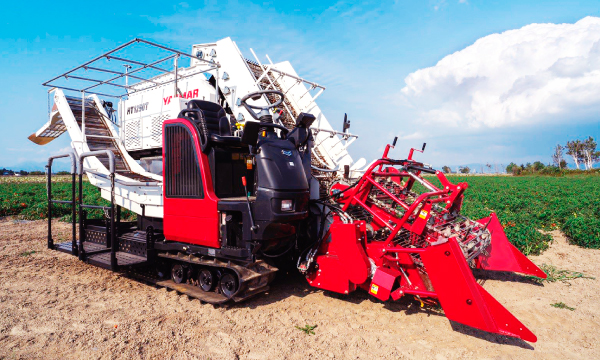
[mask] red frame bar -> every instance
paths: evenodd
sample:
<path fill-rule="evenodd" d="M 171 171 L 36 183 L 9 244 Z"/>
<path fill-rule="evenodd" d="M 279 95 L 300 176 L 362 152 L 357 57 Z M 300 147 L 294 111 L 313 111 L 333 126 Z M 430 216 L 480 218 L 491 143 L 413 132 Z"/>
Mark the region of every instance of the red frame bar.
<path fill-rule="evenodd" d="M 421 177 L 420 178 L 419 173 L 415 174 L 427 184 L 438 191 L 422 193 L 410 206 L 405 202 L 390 192 L 373 179 L 374 176 L 396 176 L 400 177 L 400 186 L 402 187 L 401 181 L 403 177 L 408 177 L 403 189 L 411 189 L 415 180 L 405 172 L 382 172 L 383 165 L 403 165 L 398 162 L 387 158 L 383 158 L 376 161 L 372 164 L 362 177 L 344 205 L 342 210 L 346 211 L 351 204 L 356 203 L 366 210 L 382 225 L 392 230 L 385 242 L 385 246 L 390 246 L 392 241 L 398 233 L 405 225 L 409 218 L 415 211 L 420 206 L 426 201 L 433 203 L 446 202 L 447 206 L 451 206 L 456 198 L 455 194 L 447 196 L 451 191 L 456 193 L 457 186 L 450 183 L 442 174 L 438 172 L 438 176 L 445 189 L 440 189 Z M 366 205 L 366 198 L 372 189 L 372 186 L 374 186 L 397 204 L 398 204 L 405 210 L 405 214 L 400 219 L 390 214 L 386 210 L 374 205 L 370 206 Z M 387 219 L 379 213 L 373 208 L 375 208 L 387 215 Z M 438 196 L 440 198 L 433 199 L 431 198 Z M 395 226 L 390 225 L 391 221 Z M 378 171 L 374 171 L 377 167 Z"/>
<path fill-rule="evenodd" d="M 403 202 L 394 195 L 392 194 L 378 183 L 370 177 L 367 177 L 367 181 L 368 181 L 373 185 L 383 192 L 393 200 L 400 205 L 406 210 L 408 210 L 409 206 Z"/>

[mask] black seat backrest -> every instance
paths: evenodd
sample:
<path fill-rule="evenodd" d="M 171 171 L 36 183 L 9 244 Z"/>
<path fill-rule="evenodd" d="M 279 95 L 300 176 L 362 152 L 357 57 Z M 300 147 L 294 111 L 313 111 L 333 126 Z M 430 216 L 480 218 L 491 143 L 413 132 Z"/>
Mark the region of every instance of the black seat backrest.
<path fill-rule="evenodd" d="M 207 128 L 210 134 L 214 134 L 222 136 L 231 136 L 231 127 L 225 111 L 220 105 L 212 102 L 200 100 L 190 100 L 188 103 L 188 108 L 193 109 L 198 109 L 203 112 Z"/>

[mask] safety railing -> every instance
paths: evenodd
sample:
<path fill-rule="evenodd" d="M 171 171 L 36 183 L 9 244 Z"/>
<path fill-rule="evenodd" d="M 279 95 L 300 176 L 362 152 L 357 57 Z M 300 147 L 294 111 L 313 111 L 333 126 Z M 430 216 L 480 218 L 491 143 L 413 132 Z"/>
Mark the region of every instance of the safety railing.
<path fill-rule="evenodd" d="M 49 157 L 47 167 L 47 188 L 48 210 L 48 233 L 47 244 L 49 249 L 54 249 L 54 241 L 52 235 L 52 204 L 70 204 L 72 212 L 72 253 L 76 255 L 77 253 L 76 226 L 76 196 L 75 198 L 76 190 L 75 186 L 76 164 L 76 155 L 72 152 L 70 152 Z M 72 179 L 71 200 L 56 200 L 52 198 L 52 160 L 69 157 L 71 161 L 71 168 L 70 172 Z"/>
<path fill-rule="evenodd" d="M 110 247 L 110 264 L 111 270 L 118 271 L 118 265 L 116 256 L 119 246 L 115 228 L 115 193 L 114 189 L 115 181 L 115 157 L 111 150 L 101 150 L 97 151 L 86 152 L 79 155 L 79 204 L 79 230 L 80 234 L 79 249 L 79 256 L 80 260 L 85 260 L 86 256 L 84 246 L 85 233 L 84 220 L 84 209 L 101 209 L 109 212 L 109 228 L 107 232 L 107 248 Z M 111 187 L 111 199 L 109 207 L 96 205 L 83 204 L 83 162 L 85 158 L 93 156 L 101 156 L 103 155 L 107 156 L 109 160 L 109 167 Z"/>

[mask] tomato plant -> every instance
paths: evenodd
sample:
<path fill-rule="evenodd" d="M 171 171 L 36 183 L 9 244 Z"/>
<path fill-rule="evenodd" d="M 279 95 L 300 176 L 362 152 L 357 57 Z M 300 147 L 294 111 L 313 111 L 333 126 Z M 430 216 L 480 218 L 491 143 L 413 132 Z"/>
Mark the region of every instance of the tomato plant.
<path fill-rule="evenodd" d="M 22 218 L 31 220 L 47 218 L 47 201 L 46 184 L 41 181 L 30 182 L 14 181 L 0 181 L 0 216 L 18 216 Z M 99 189 L 93 186 L 87 181 L 83 183 L 83 203 L 93 205 L 101 205 L 106 206 L 111 203 L 101 198 Z M 60 200 L 71 200 L 71 187 L 70 178 L 66 177 L 57 181 L 52 183 L 52 193 L 53 199 Z M 64 221 L 71 222 L 72 217 L 70 205 L 64 204 L 53 204 L 53 218 L 60 218 Z M 96 209 L 88 211 L 88 218 L 101 218 L 103 215 L 102 210 Z M 135 218 L 135 214 L 125 209 L 122 213 L 123 219 L 130 219 Z"/>
<path fill-rule="evenodd" d="M 551 236 L 543 232 L 558 229 L 562 230 L 572 243 L 583 247 L 600 248 L 600 176 L 596 175 L 578 176 L 550 177 L 544 176 L 450 176 L 449 180 L 454 183 L 466 182 L 470 185 L 466 192 L 462 212 L 465 216 L 475 219 L 486 217 L 493 211 L 497 214 L 509 239 L 518 249 L 526 254 L 539 254 L 548 247 Z M 431 181 L 436 183 L 437 178 L 427 177 Z"/>

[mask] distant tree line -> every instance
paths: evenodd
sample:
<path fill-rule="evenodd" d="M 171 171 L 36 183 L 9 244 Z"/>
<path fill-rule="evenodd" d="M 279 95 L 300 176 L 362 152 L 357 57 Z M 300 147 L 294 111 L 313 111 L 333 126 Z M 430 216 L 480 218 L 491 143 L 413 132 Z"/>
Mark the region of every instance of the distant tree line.
<path fill-rule="evenodd" d="M 7 176 L 22 175 L 20 176 L 33 175 L 45 175 L 45 171 L 32 171 L 30 172 L 22 170 L 17 171 L 9 169 L 4 168 L 0 168 L 0 176 L 4 175 Z M 66 175 L 70 174 L 69 172 L 65 171 L 60 171 L 55 173 L 55 174 L 60 175 Z"/>
<path fill-rule="evenodd" d="M 0 175 L 28 175 L 32 173 L 22 170 L 16 171 L 9 169 L 3 168 L 1 169 L 0 170 Z M 40 174 L 44 174 L 43 172 L 39 172 Z"/>
<path fill-rule="evenodd" d="M 532 164 L 530 163 L 518 165 L 512 162 L 507 166 L 506 171 L 515 175 L 519 175 L 525 173 L 535 173 L 550 174 L 559 173 L 568 169 L 567 162 L 564 157 L 564 154 L 571 156 L 575 164 L 577 170 L 592 170 L 594 165 L 600 161 L 600 151 L 596 151 L 597 144 L 593 137 L 589 136 L 585 141 L 578 140 L 568 141 L 565 146 L 558 144 L 555 148 L 552 157 L 553 164 L 544 165 L 541 161 L 537 161 Z"/>
<path fill-rule="evenodd" d="M 596 151 L 597 143 L 591 136 L 583 141 L 577 140 L 571 141 L 567 141 L 565 148 L 559 144 L 555 147 L 555 152 L 552 157 L 555 164 L 560 164 L 563 160 L 563 151 L 566 150 L 566 154 L 572 157 L 573 160 L 577 169 L 580 169 L 580 163 L 585 170 L 592 170 L 594 164 L 600 161 L 600 151 Z"/>
<path fill-rule="evenodd" d="M 552 165 L 545 165 L 540 161 L 536 161 L 533 163 L 529 163 L 518 165 L 512 162 L 506 167 L 506 172 L 510 174 L 516 175 L 520 175 L 525 173 L 529 174 L 547 172 L 552 170 Z"/>
<path fill-rule="evenodd" d="M 564 157 L 565 154 L 572 158 L 577 170 L 592 170 L 595 164 L 600 162 L 600 151 L 596 150 L 597 144 L 592 136 L 582 141 L 580 140 L 567 141 L 565 146 L 558 144 L 555 148 L 552 157 L 553 164 L 545 164 L 540 161 L 518 165 L 512 161 L 506 168 L 506 172 L 513 175 L 530 174 L 557 174 L 568 170 L 568 164 Z M 458 168 L 458 173 L 469 174 L 472 170 L 467 166 L 462 166 Z M 452 169 L 448 166 L 443 166 L 441 170 L 445 173 L 452 173 Z M 491 171 L 492 165 L 488 163 L 485 166 Z"/>
<path fill-rule="evenodd" d="M 472 171 L 471 170 L 468 166 L 461 166 L 458 168 L 458 172 L 464 174 L 468 174 Z M 447 174 L 453 173 L 450 167 L 448 166 L 443 166 L 442 169 L 443 172 Z"/>

